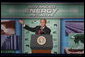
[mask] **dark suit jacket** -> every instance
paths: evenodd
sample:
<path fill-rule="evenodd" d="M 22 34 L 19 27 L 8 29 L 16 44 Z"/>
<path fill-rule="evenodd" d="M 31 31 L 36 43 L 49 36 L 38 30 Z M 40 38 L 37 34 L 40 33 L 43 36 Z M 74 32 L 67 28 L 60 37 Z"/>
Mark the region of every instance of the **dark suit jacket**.
<path fill-rule="evenodd" d="M 36 33 L 34 34 L 37 34 L 41 27 L 42 26 L 37 26 L 33 28 L 26 25 L 25 25 L 24 29 L 25 27 L 25 29 L 31 31 Z M 44 33 L 42 34 L 50 34 L 51 30 L 46 26 L 45 27 L 43 30 Z"/>

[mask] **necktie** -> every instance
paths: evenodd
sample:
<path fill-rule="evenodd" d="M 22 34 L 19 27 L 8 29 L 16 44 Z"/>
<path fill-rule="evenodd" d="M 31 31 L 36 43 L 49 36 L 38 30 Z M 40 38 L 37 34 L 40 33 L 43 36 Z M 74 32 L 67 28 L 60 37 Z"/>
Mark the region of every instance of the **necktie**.
<path fill-rule="evenodd" d="M 38 30 L 38 35 L 44 34 L 43 30 L 39 29 L 41 30 Z"/>

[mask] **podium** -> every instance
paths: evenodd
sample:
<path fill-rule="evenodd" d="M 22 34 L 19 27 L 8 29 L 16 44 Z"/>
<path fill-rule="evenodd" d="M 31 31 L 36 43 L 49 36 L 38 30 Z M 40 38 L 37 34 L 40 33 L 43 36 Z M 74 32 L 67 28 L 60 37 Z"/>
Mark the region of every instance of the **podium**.
<path fill-rule="evenodd" d="M 53 47 L 52 35 L 32 35 L 31 37 L 31 41 L 30 46 L 32 50 L 32 53 L 51 53 L 51 51 Z"/>

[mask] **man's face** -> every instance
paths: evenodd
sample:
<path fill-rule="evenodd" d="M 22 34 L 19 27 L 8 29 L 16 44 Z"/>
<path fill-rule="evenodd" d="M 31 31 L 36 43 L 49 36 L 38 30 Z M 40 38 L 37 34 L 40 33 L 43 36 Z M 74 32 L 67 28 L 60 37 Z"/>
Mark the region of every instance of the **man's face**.
<path fill-rule="evenodd" d="M 46 21 L 44 20 L 40 20 L 40 26 L 44 27 L 46 25 Z"/>

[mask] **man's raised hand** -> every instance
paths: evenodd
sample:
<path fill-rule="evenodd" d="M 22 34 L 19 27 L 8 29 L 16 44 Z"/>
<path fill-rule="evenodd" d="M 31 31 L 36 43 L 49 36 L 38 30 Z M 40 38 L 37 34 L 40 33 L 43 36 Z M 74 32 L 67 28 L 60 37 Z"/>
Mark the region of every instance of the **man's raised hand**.
<path fill-rule="evenodd" d="M 19 20 L 19 23 L 23 25 L 24 24 L 24 20 Z"/>

